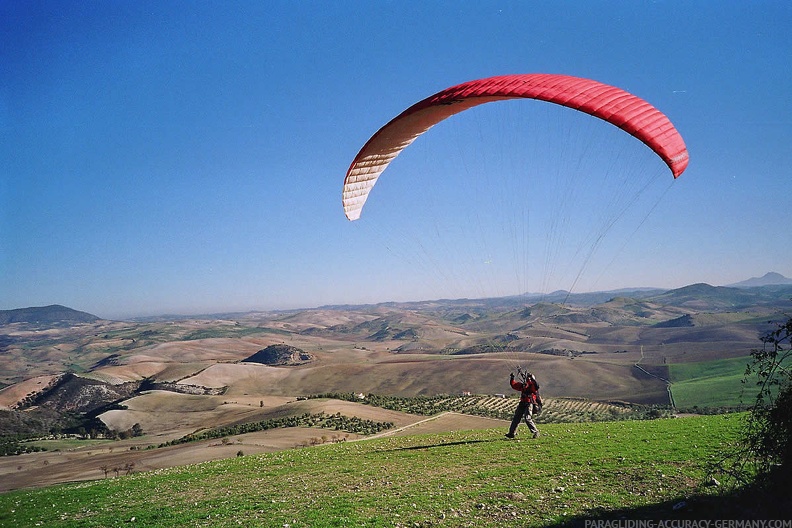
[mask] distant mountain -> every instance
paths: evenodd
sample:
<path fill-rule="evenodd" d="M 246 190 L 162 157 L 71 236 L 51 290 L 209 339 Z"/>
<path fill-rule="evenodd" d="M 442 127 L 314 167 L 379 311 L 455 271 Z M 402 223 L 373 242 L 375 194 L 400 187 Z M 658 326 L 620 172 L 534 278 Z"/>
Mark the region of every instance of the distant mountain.
<path fill-rule="evenodd" d="M 52 305 L 41 307 L 32 307 L 8 310 L 0 310 L 0 325 L 14 323 L 23 323 L 43 325 L 52 325 L 86 323 L 91 323 L 101 319 L 97 316 L 59 305 Z"/>
<path fill-rule="evenodd" d="M 558 291 L 548 294 L 543 295 L 537 294 L 526 294 L 523 299 L 523 302 L 545 302 L 577 305 L 582 306 L 592 306 L 607 302 L 616 297 L 627 297 L 635 299 L 641 299 L 646 298 L 663 293 L 667 290 L 655 288 L 644 287 L 642 288 L 629 288 L 594 292 L 576 293 L 572 293 L 564 291 Z"/>
<path fill-rule="evenodd" d="M 761 277 L 755 277 L 729 285 L 727 286 L 740 288 L 766 286 L 771 285 L 792 285 L 792 279 L 786 277 L 776 272 L 769 272 Z"/>
<path fill-rule="evenodd" d="M 636 299 L 646 298 L 666 292 L 668 290 L 646 287 L 637 287 L 597 292 L 573 293 L 561 290 L 546 294 L 532 293 L 499 297 L 479 298 L 441 299 L 418 301 L 386 302 L 375 304 L 352 304 L 324 305 L 317 308 L 325 310 L 368 310 L 383 307 L 396 309 L 425 311 L 432 309 L 441 311 L 453 308 L 461 309 L 465 308 L 470 309 L 492 310 L 514 308 L 520 308 L 538 303 L 552 303 L 588 307 L 607 302 L 615 297 L 628 297 Z"/>
<path fill-rule="evenodd" d="M 697 311 L 716 311 L 742 309 L 759 306 L 790 306 L 789 300 L 792 295 L 792 284 L 785 285 L 748 286 L 738 287 L 712 286 L 705 283 L 699 283 L 672 290 L 646 298 L 650 301 L 662 305 L 679 307 Z"/>
<path fill-rule="evenodd" d="M 698 283 L 671 290 L 651 298 L 652 301 L 663 305 L 667 305 L 702 311 L 707 310 L 717 310 L 728 309 L 750 304 L 755 300 L 755 296 L 742 290 L 735 288 L 713 286 L 705 283 Z"/>

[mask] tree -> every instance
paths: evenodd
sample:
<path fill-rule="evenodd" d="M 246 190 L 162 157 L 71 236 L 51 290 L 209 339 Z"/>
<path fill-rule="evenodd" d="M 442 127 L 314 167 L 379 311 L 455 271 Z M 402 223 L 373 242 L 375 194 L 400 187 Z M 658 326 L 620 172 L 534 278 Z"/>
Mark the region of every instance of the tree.
<path fill-rule="evenodd" d="M 711 467 L 711 473 L 719 475 L 726 480 L 723 492 L 733 492 L 724 506 L 732 509 L 727 513 L 741 516 L 767 518 L 790 518 L 792 507 L 788 494 L 789 486 L 792 482 L 792 369 L 792 317 L 761 338 L 763 346 L 751 352 L 752 362 L 747 365 L 743 384 L 755 379 L 758 390 L 746 416 L 745 425 L 735 446 L 724 451 Z M 718 484 L 715 478 L 711 482 Z"/>
<path fill-rule="evenodd" d="M 746 446 L 750 451 L 751 459 L 757 472 L 764 477 L 772 477 L 768 482 L 787 484 L 792 476 L 792 369 L 792 346 L 792 317 L 782 324 L 778 324 L 776 329 L 762 337 L 763 348 L 752 351 L 753 362 L 746 368 L 746 379 L 755 374 L 759 389 L 750 411 L 745 434 Z"/>

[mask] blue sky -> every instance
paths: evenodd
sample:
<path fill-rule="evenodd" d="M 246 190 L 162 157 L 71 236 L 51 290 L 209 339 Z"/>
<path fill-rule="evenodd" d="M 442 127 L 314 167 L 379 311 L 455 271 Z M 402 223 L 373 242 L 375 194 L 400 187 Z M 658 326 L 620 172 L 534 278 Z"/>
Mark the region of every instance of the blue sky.
<path fill-rule="evenodd" d="M 547 280 L 560 261 L 548 261 L 542 247 L 523 251 L 513 274 L 523 275 L 514 286 L 482 287 L 481 293 L 512 293 L 574 287 L 578 290 L 640 286 L 677 287 L 696 282 L 727 284 L 773 271 L 792 277 L 792 255 L 786 197 L 792 166 L 791 51 L 792 4 L 785 2 L 628 1 L 620 2 L 383 2 L 120 2 L 0 2 L 0 310 L 57 303 L 111 318 L 155 314 L 311 307 L 326 304 L 388 301 L 477 294 L 459 284 L 486 284 L 475 265 L 460 266 L 466 254 L 490 266 L 499 248 L 488 235 L 488 209 L 459 216 L 459 201 L 438 208 L 424 228 L 400 207 L 429 171 L 463 199 L 478 191 L 446 163 L 448 142 L 485 170 L 515 161 L 475 156 L 504 142 L 497 134 L 480 143 L 464 133 L 468 120 L 424 135 L 387 170 L 358 222 L 346 221 L 341 206 L 341 185 L 350 161 L 372 133 L 409 105 L 455 83 L 506 73 L 561 73 L 596 79 L 642 96 L 670 117 L 687 142 L 692 163 L 679 180 L 656 191 L 624 232 L 607 233 L 612 243 L 599 248 L 602 264 L 580 257 L 580 279 Z M 440 225 L 454 225 L 477 220 L 474 236 L 491 248 L 449 246 L 430 256 L 419 248 L 446 245 Z M 547 213 L 536 204 L 511 215 L 538 227 Z M 502 109 L 472 115 L 474 134 Z M 543 271 L 527 273 L 523 270 L 538 259 L 547 262 Z M 508 246 L 523 243 L 515 233 Z"/>

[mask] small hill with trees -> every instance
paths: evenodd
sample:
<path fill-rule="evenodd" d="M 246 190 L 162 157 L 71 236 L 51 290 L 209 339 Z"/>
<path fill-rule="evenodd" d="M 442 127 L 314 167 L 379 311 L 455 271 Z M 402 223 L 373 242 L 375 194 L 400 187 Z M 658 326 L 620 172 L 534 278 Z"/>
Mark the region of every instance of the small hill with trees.
<path fill-rule="evenodd" d="M 273 344 L 257 352 L 251 356 L 242 360 L 242 362 L 253 363 L 258 363 L 271 366 L 292 366 L 305 364 L 310 362 L 314 359 L 312 355 L 294 346 L 283 344 Z"/>

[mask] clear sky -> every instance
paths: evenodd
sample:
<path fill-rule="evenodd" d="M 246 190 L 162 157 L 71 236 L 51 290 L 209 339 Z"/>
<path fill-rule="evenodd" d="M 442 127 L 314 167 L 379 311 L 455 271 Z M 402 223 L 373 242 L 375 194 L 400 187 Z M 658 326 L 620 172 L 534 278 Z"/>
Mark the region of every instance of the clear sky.
<path fill-rule="evenodd" d="M 614 244 L 597 249 L 607 256 L 602 267 L 582 275 L 590 280 L 552 282 L 524 274 L 518 287 L 532 292 L 548 288 L 605 289 L 639 286 L 677 287 L 701 281 L 720 286 L 774 271 L 792 277 L 788 192 L 792 168 L 792 3 L 785 1 L 487 1 L 187 2 L 165 1 L 0 1 L 0 310 L 59 303 L 109 318 L 159 314 L 312 307 L 327 304 L 419 299 L 472 293 L 445 284 L 469 281 L 455 245 L 426 258 L 421 248 L 445 244 L 443 236 L 425 234 L 394 207 L 402 182 L 409 189 L 422 188 L 414 173 L 433 171 L 432 178 L 448 183 L 455 177 L 445 165 L 447 141 L 464 154 L 493 149 L 486 124 L 501 109 L 477 112 L 489 137 L 480 143 L 452 127 L 427 133 L 385 172 L 358 222 L 346 221 L 341 206 L 341 187 L 348 164 L 372 133 L 408 106 L 446 87 L 477 78 L 512 73 L 560 73 L 596 79 L 643 97 L 669 116 L 686 140 L 692 161 L 686 173 L 645 205 L 628 237 L 613 233 Z M 517 216 L 538 227 L 545 212 L 538 206 L 521 207 Z M 454 183 L 448 191 L 423 191 L 424 208 L 432 192 L 478 193 L 475 184 Z M 452 208 L 439 208 L 429 225 L 457 224 Z M 488 266 L 491 249 L 465 249 Z M 491 215 L 484 209 L 462 216 L 485 224 Z M 547 260 L 541 248 L 523 252 L 529 259 Z M 490 238 L 486 227 L 476 228 L 474 237 Z M 507 163 L 502 156 L 478 164 Z"/>

